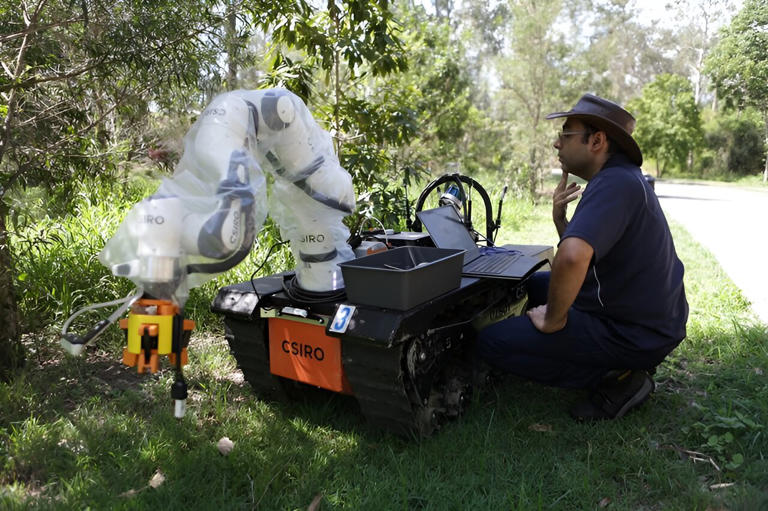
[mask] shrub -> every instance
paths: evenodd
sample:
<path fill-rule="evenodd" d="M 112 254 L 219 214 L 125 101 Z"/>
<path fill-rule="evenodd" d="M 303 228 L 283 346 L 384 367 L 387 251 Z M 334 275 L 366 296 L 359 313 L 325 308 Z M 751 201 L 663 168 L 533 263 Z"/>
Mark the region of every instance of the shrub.
<path fill-rule="evenodd" d="M 706 121 L 704 126 L 705 136 L 705 143 L 696 165 L 697 174 L 704 176 L 742 176 L 760 173 L 764 165 L 765 152 L 764 143 L 762 135 L 764 127 L 758 112 L 752 109 L 747 110 L 716 113 Z"/>

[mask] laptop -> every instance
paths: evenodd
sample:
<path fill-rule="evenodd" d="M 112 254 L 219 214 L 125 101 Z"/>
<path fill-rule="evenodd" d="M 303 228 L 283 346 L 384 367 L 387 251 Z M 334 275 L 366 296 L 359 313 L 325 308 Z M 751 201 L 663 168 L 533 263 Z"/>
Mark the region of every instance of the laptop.
<path fill-rule="evenodd" d="M 547 262 L 514 250 L 507 252 L 503 251 L 483 254 L 473 239 L 455 208 L 449 204 L 438 208 L 417 212 L 418 217 L 427 230 L 436 247 L 443 248 L 464 250 L 462 276 L 475 277 L 509 279 L 523 279 Z"/>

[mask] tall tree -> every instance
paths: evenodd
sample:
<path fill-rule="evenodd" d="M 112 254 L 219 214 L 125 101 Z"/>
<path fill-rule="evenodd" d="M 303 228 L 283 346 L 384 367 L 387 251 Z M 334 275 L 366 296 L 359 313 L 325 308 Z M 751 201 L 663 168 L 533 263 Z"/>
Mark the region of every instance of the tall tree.
<path fill-rule="evenodd" d="M 644 153 L 656 159 L 658 168 L 658 176 L 662 177 L 664 171 L 670 167 L 681 169 L 685 168 L 689 155 L 701 141 L 703 137 L 700 112 L 694 98 L 692 86 L 688 79 L 680 75 L 662 74 L 653 82 L 644 87 L 642 97 L 630 101 L 627 106 L 639 120 L 634 136 Z"/>
<path fill-rule="evenodd" d="M 356 82 L 362 72 L 378 76 L 405 69 L 407 62 L 388 3 L 377 0 L 328 0 L 325 9 L 317 9 L 301 0 L 295 10 L 291 2 L 265 13 L 260 9 L 251 11 L 255 23 L 265 29 L 269 29 L 274 43 L 271 50 L 273 56 L 272 75 L 266 83 L 292 85 L 291 89 L 306 100 L 312 95 L 314 69 L 324 73 L 325 83 L 329 83 L 332 97 L 332 132 L 338 132 L 342 116 L 340 109 L 346 95 L 344 88 L 345 82 Z M 293 62 L 287 55 L 285 48 L 299 50 L 302 54 L 303 62 Z"/>
<path fill-rule="evenodd" d="M 530 196 L 535 198 L 543 162 L 552 142 L 552 125 L 543 119 L 553 104 L 558 104 L 566 69 L 563 65 L 569 50 L 563 33 L 554 28 L 561 12 L 562 0 L 511 0 L 509 4 L 511 17 L 507 39 L 508 47 L 501 55 L 499 65 L 502 87 L 499 98 L 505 105 L 506 114 L 518 128 L 511 132 L 510 142 L 516 145 L 518 150 L 525 151 L 526 157 L 523 163 L 527 168 Z"/>
<path fill-rule="evenodd" d="M 40 187 L 52 195 L 51 208 L 65 210 L 71 191 L 84 176 L 106 176 L 117 169 L 117 161 L 130 160 L 132 143 L 122 143 L 141 136 L 134 129 L 148 113 L 148 101 L 163 91 L 195 83 L 204 68 L 215 61 L 204 36 L 215 19 L 205 2 L 188 3 L 182 6 L 173 1 L 156 1 L 150 8 L 141 0 L 84 0 L 76 4 L 62 0 L 1 0 L 0 5 L 0 23 L 7 28 L 0 38 L 0 90 L 3 100 L 0 113 L 0 282 L 0 376 L 4 376 L 23 360 L 19 339 L 18 312 L 14 289 L 14 267 L 8 231 L 10 218 L 18 219 L 23 213 L 10 199 L 12 194 L 27 187 Z"/>
<path fill-rule="evenodd" d="M 428 17 L 422 8 L 413 7 L 408 10 L 403 8 L 399 10 L 400 20 L 407 32 L 403 38 L 409 50 L 410 69 L 391 80 L 381 81 L 382 86 L 392 91 L 391 101 L 402 103 L 414 111 L 417 128 L 413 143 L 403 145 L 399 153 L 399 160 L 404 161 L 418 159 L 430 166 L 445 169 L 449 163 L 460 162 L 467 153 L 462 145 L 473 109 L 471 96 L 472 84 L 464 48 L 456 42 L 454 28 L 446 19 Z"/>
<path fill-rule="evenodd" d="M 706 60 L 706 70 L 711 77 L 719 98 L 723 99 L 727 106 L 740 108 L 746 106 L 753 106 L 761 112 L 765 126 L 766 158 L 763 174 L 763 182 L 768 181 L 768 3 L 764 0 L 746 0 L 742 9 L 733 19 L 729 26 L 723 28 L 720 33 L 720 41 Z"/>
<path fill-rule="evenodd" d="M 661 73 L 676 71 L 673 60 L 665 56 L 664 48 L 659 45 L 659 33 L 652 27 L 645 26 L 638 21 L 638 11 L 634 5 L 623 0 L 613 0 L 605 2 L 591 1 L 584 11 L 574 13 L 580 23 L 580 30 L 576 29 L 576 35 L 586 39 L 586 44 L 580 43 L 575 60 L 571 65 L 572 73 L 571 81 L 583 91 L 592 90 L 620 104 L 624 104 L 630 99 L 640 95 L 643 87 Z"/>
<path fill-rule="evenodd" d="M 706 77 L 704 73 L 704 64 L 707 56 L 716 42 L 716 32 L 733 7 L 733 3 L 729 0 L 676 0 L 674 4 L 676 8 L 680 29 L 676 35 L 676 59 L 681 61 L 685 65 L 694 88 L 694 96 L 697 104 L 701 104 L 703 95 L 707 88 Z"/>
<path fill-rule="evenodd" d="M 318 119 L 332 135 L 342 164 L 352 175 L 357 189 L 362 190 L 386 212 L 392 210 L 388 187 L 394 155 L 385 148 L 405 144 L 414 134 L 413 107 L 392 95 L 385 78 L 407 69 L 408 65 L 398 26 L 388 2 L 377 0 L 328 0 L 324 10 L 303 2 L 298 2 L 299 9 L 292 12 L 274 10 L 266 16 L 261 12 L 252 11 L 253 21 L 266 30 L 270 30 L 271 42 L 268 52 L 272 58 L 271 67 L 261 85 L 287 87 L 305 99 Z"/>

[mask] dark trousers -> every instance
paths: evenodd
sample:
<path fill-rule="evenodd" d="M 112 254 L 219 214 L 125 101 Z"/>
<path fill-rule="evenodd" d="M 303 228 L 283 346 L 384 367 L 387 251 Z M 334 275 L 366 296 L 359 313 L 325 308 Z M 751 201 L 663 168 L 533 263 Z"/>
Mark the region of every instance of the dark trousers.
<path fill-rule="evenodd" d="M 620 327 L 614 322 L 572 308 L 568 311 L 567 325 L 558 332 L 545 334 L 537 330 L 526 315 L 506 319 L 485 328 L 478 335 L 477 351 L 482 360 L 501 370 L 547 385 L 569 388 L 594 388 L 609 371 L 619 369 L 652 369 L 661 362 L 669 350 L 646 352 L 623 348 Z M 538 272 L 527 281 L 529 307 L 546 304 L 550 272 Z"/>

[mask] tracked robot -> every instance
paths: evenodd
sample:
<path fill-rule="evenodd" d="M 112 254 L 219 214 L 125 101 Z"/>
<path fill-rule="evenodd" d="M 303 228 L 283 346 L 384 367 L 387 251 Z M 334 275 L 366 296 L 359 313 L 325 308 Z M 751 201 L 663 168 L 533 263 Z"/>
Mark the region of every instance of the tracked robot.
<path fill-rule="evenodd" d="M 413 232 L 397 233 L 385 228 L 352 236 L 341 220 L 354 210 L 355 199 L 351 176 L 340 166 L 328 134 L 317 125 L 301 99 L 284 89 L 226 92 L 213 100 L 185 136 L 185 149 L 173 176 L 164 180 L 154 194 L 135 205 L 99 257 L 115 276 L 130 278 L 137 289 L 124 299 L 100 305 L 118 306 L 114 313 L 81 337 L 68 331 L 74 317 L 97 306 L 81 309 L 62 326 L 62 346 L 75 355 L 118 319 L 128 338 L 122 361 L 140 371 L 157 372 L 161 356 L 167 355 L 177 374 L 171 390 L 177 418 L 185 414 L 187 391 L 183 373 L 193 323 L 182 316 L 189 289 L 240 263 L 247 256 L 268 213 L 279 223 L 282 238 L 289 241 L 296 269 L 221 288 L 211 309 L 224 317 L 228 342 L 247 380 L 263 398 L 288 398 L 312 387 L 355 396 L 369 422 L 399 433 L 427 435 L 464 411 L 478 377 L 470 346 L 475 330 L 485 324 L 523 311 L 525 299 L 522 283 L 462 277 L 455 251 L 437 248 L 416 222 Z M 487 193 L 473 178 L 451 174 L 429 184 L 415 207 L 420 210 L 430 192 L 446 185 L 440 202 L 456 209 L 471 230 L 471 194 L 476 190 L 486 207 L 486 240 L 490 243 L 499 227 L 501 212 L 494 223 Z M 551 257 L 551 247 L 521 247 L 540 259 Z M 265 172 L 273 176 L 269 195 Z"/>

